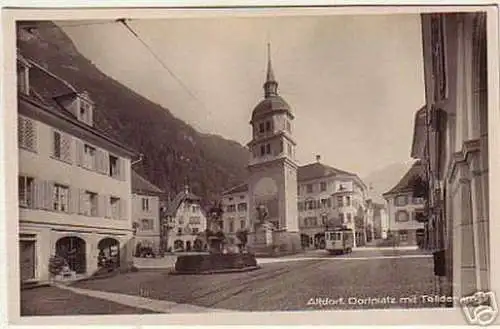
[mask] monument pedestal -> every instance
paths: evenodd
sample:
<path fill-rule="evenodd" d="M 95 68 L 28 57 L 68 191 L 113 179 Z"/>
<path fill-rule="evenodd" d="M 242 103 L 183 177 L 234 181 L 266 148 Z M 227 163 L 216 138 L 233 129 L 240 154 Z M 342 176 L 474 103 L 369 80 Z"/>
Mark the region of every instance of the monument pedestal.
<path fill-rule="evenodd" d="M 249 234 L 249 250 L 257 256 L 263 257 L 270 256 L 283 256 L 297 253 L 301 251 L 300 232 L 274 231 L 270 228 L 262 225 L 253 232 Z"/>

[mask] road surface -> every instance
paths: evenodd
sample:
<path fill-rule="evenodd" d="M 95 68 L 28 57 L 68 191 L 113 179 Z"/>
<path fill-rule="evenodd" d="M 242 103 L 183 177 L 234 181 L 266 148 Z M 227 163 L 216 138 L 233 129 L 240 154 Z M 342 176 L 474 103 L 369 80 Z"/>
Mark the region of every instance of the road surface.
<path fill-rule="evenodd" d="M 432 266 L 432 258 L 417 251 L 376 250 L 353 251 L 349 256 L 331 256 L 319 251 L 304 255 L 273 260 L 262 260 L 262 268 L 251 272 L 210 275 L 169 275 L 167 271 L 144 271 L 126 274 L 111 278 L 77 283 L 74 287 L 146 297 L 151 299 L 162 300 L 211 308 L 245 311 L 288 311 L 333 309 L 361 309 L 438 307 L 440 302 L 433 297 L 438 294 Z"/>

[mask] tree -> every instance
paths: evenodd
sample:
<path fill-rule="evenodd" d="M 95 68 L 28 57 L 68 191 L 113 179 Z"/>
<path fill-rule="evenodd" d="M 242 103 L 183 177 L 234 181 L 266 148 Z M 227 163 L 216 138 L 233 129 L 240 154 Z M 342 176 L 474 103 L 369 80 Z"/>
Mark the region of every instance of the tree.
<path fill-rule="evenodd" d="M 248 242 L 248 230 L 246 229 L 241 229 L 236 232 L 236 236 L 240 242 L 239 241 L 238 246 L 240 253 L 242 253 Z"/>

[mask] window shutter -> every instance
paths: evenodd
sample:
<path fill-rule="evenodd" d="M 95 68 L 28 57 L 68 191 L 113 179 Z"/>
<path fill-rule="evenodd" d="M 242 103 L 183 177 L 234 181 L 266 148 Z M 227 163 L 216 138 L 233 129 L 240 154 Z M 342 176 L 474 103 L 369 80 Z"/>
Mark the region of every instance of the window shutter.
<path fill-rule="evenodd" d="M 85 190 L 83 189 L 79 189 L 78 192 L 79 205 L 78 209 L 78 213 L 81 214 L 85 214 L 85 210 L 87 207 L 88 206 L 86 201 Z"/>
<path fill-rule="evenodd" d="M 76 149 L 76 161 L 77 165 L 82 166 L 83 166 L 84 152 L 84 145 L 82 141 L 78 139 L 75 139 Z"/>
<path fill-rule="evenodd" d="M 24 133 L 25 143 L 26 147 L 30 149 L 31 150 L 35 150 L 35 145 L 36 140 L 35 131 L 35 126 L 33 121 L 29 119 L 25 119 L 24 122 Z"/>
<path fill-rule="evenodd" d="M 44 207 L 44 199 L 43 194 L 44 182 L 38 179 L 34 179 L 33 183 L 34 203 L 34 208 L 37 209 L 43 209 Z"/>
<path fill-rule="evenodd" d="M 72 213 L 79 213 L 79 206 L 80 200 L 79 189 L 77 188 L 71 187 L 69 190 L 69 212 Z"/>
<path fill-rule="evenodd" d="M 97 217 L 104 217 L 105 215 L 105 196 L 100 194 L 98 194 L 97 197 Z"/>
<path fill-rule="evenodd" d="M 18 142 L 19 146 L 24 146 L 24 125 L 25 119 L 22 117 L 18 116 Z"/>
<path fill-rule="evenodd" d="M 72 162 L 71 150 L 71 146 L 72 138 L 71 136 L 67 134 L 63 134 L 61 140 L 61 159 L 68 162 Z"/>
<path fill-rule="evenodd" d="M 120 199 L 119 204 L 119 219 L 126 220 L 128 219 L 128 214 L 126 201 L 124 199 Z"/>
<path fill-rule="evenodd" d="M 106 174 L 107 172 L 105 164 L 106 153 L 103 149 L 99 150 L 99 158 L 100 156 L 99 163 L 99 172 Z"/>
<path fill-rule="evenodd" d="M 117 164 L 118 172 L 118 178 L 123 181 L 125 181 L 125 160 L 121 158 L 118 158 Z"/>
<path fill-rule="evenodd" d="M 97 148 L 95 152 L 95 156 L 94 161 L 95 161 L 94 165 L 94 169 L 98 172 L 101 173 L 102 171 L 102 150 Z"/>
<path fill-rule="evenodd" d="M 54 186 L 53 182 L 49 181 L 45 181 L 44 188 L 44 209 L 49 210 L 53 210 L 54 192 Z"/>
<path fill-rule="evenodd" d="M 105 217 L 108 218 L 112 218 L 111 198 L 110 196 L 105 196 Z"/>
<path fill-rule="evenodd" d="M 109 156 L 108 152 L 104 151 L 103 158 L 103 173 L 107 175 L 109 175 L 110 171 L 109 168 L 110 164 L 109 160 Z"/>

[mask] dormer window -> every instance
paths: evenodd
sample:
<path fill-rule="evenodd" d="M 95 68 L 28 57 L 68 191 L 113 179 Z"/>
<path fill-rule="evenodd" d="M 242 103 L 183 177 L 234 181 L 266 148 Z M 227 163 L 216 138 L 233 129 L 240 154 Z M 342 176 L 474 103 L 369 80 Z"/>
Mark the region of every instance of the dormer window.
<path fill-rule="evenodd" d="M 79 106 L 78 119 L 88 125 L 93 125 L 93 108 L 92 103 L 88 100 L 84 98 L 80 97 L 79 102 Z"/>
<path fill-rule="evenodd" d="M 26 95 L 29 95 L 29 89 L 30 91 L 29 82 L 29 64 L 23 60 L 19 60 L 17 66 L 17 80 L 18 92 L 22 93 Z"/>

